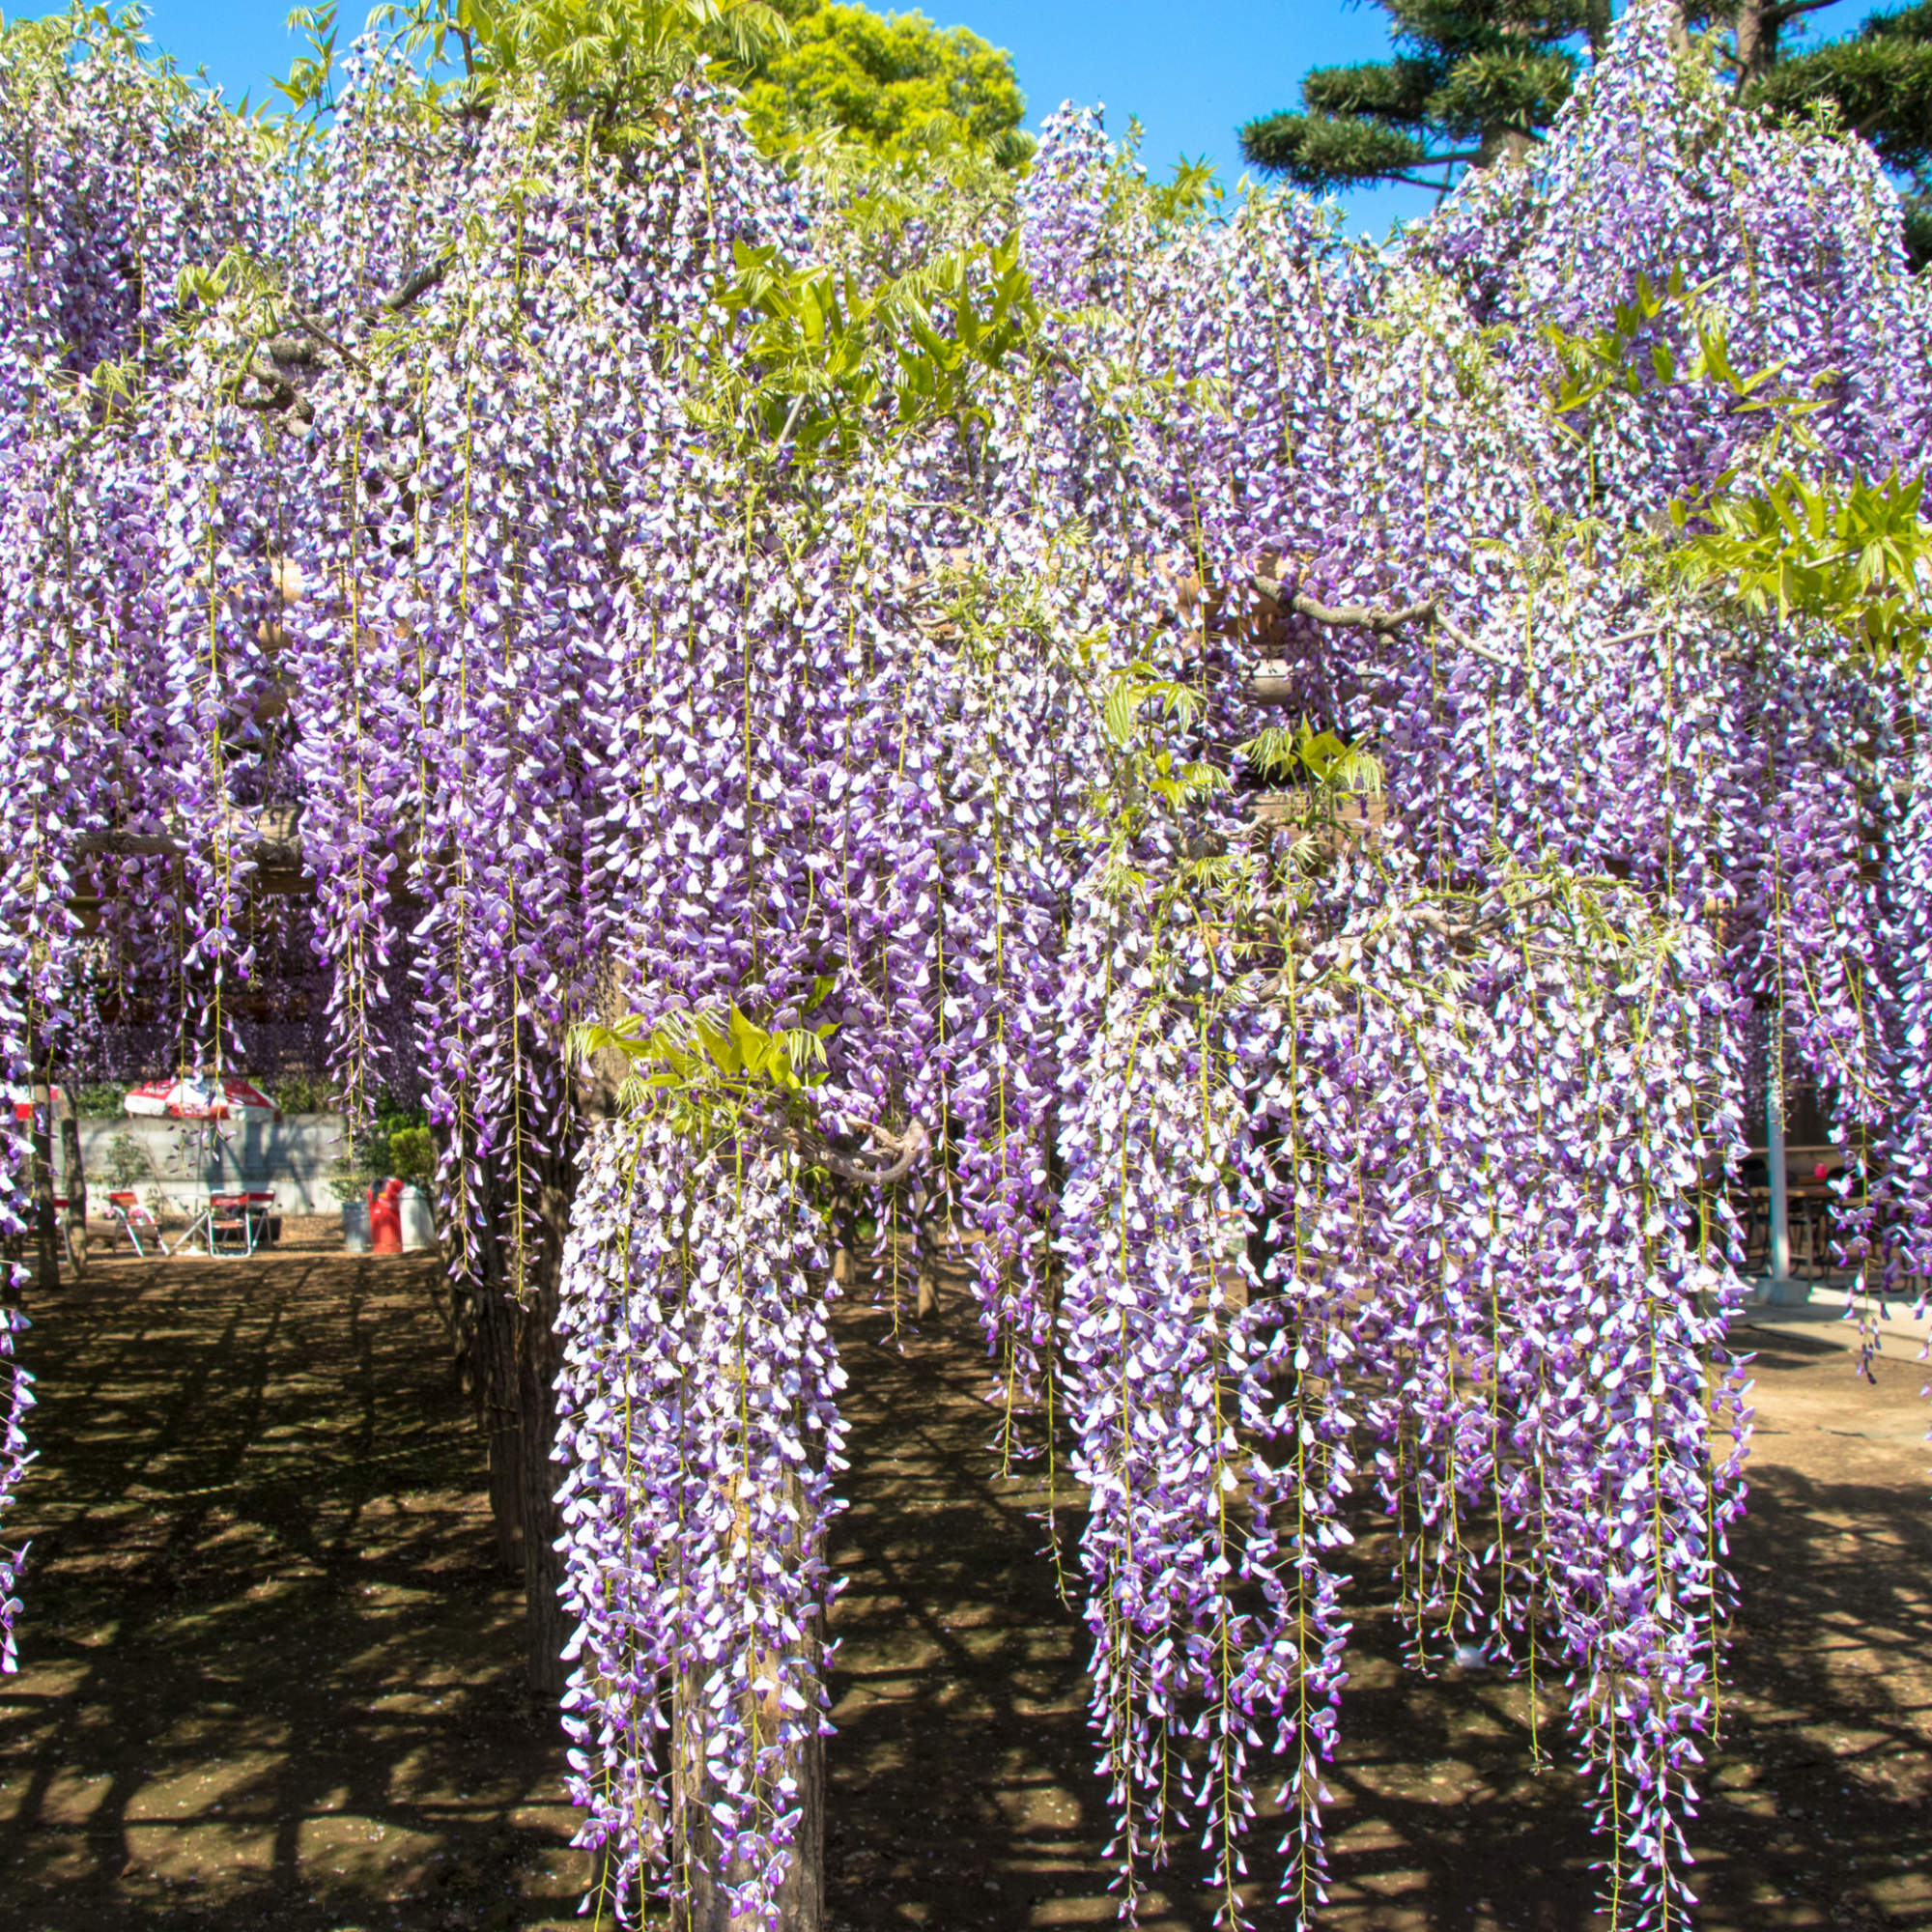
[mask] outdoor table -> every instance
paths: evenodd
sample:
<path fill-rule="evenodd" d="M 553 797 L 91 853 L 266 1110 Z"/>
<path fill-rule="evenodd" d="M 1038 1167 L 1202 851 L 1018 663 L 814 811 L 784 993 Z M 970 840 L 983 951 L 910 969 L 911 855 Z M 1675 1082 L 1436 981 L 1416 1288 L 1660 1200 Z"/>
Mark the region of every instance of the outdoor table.
<path fill-rule="evenodd" d="M 1836 1198 L 1828 1184 L 1812 1180 L 1795 1181 L 1789 1183 L 1787 1192 L 1788 1217 L 1795 1231 L 1802 1234 L 1803 1262 L 1814 1274 L 1821 1277 L 1828 1271 L 1832 1207 Z M 1794 1267 L 1799 1264 L 1799 1257 L 1794 1257 Z"/>
<path fill-rule="evenodd" d="M 1803 1264 L 1822 1274 L 1828 1270 L 1832 1211 L 1840 1199 L 1828 1183 L 1792 1180 L 1787 1183 L 1786 1200 L 1787 1222 L 1795 1235 L 1803 1235 Z M 1762 1261 L 1768 1240 L 1772 1192 L 1769 1185 L 1753 1185 L 1747 1189 L 1747 1211 L 1743 1217 L 1747 1271 L 1754 1259 Z M 1794 1268 L 1802 1258 L 1794 1254 Z"/>

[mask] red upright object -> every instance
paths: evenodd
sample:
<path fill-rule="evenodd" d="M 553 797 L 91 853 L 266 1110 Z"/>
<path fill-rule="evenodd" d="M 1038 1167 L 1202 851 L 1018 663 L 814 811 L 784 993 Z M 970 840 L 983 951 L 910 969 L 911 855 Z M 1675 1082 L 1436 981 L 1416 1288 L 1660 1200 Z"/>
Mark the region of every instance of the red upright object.
<path fill-rule="evenodd" d="M 400 1200 L 404 1185 L 400 1179 L 390 1179 L 379 1189 L 370 1190 L 370 1221 L 373 1251 L 379 1254 L 402 1254 Z"/>

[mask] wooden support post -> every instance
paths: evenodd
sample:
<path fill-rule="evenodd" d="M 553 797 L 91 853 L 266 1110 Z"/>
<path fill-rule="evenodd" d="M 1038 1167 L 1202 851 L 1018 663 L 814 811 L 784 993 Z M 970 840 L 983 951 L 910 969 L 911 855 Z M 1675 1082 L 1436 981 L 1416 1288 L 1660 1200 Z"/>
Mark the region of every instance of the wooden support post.
<path fill-rule="evenodd" d="M 743 1874 L 722 1871 L 711 1806 L 717 1796 L 705 1762 L 701 1715 L 708 1670 L 682 1672 L 674 1688 L 670 1739 L 676 1875 L 688 1887 L 688 1898 L 673 1916 L 674 1932 L 753 1932 L 753 1920 L 728 1914 L 724 1887 Z M 779 1901 L 778 1932 L 824 1932 L 823 1847 L 826 1796 L 823 1739 L 815 1733 L 786 1748 L 767 1783 L 774 1788 L 779 1777 L 791 1779 L 801 1815 Z M 822 1620 L 815 1618 L 804 1632 L 799 1675 L 807 1684 L 817 1681 L 823 1653 Z M 778 1697 L 747 1693 L 753 1708 L 746 1713 L 748 1719 L 774 1736 L 782 1714 Z M 802 1521 L 806 1509 L 803 1486 L 794 1479 L 793 1503 Z"/>

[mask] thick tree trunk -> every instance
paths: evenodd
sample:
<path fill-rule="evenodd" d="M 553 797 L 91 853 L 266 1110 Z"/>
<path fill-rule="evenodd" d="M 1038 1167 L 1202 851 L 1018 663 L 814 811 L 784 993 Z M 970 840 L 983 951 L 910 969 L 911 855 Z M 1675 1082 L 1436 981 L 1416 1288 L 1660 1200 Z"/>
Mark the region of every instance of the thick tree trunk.
<path fill-rule="evenodd" d="M 497 1561 L 509 1570 L 524 1570 L 522 1392 L 519 1374 L 520 1321 L 518 1310 L 503 1282 L 499 1266 L 490 1266 L 486 1279 L 469 1293 L 473 1386 L 488 1451 L 488 1489 Z M 493 1241 L 490 1262 L 501 1263 Z"/>
<path fill-rule="evenodd" d="M 536 1157 L 537 1208 L 532 1253 L 525 1271 L 523 1299 L 516 1295 L 503 1231 L 508 1193 L 502 1176 L 486 1164 L 482 1178 L 483 1230 L 472 1233 L 474 1271 L 455 1286 L 449 1318 L 459 1375 L 475 1401 L 488 1446 L 488 1485 L 497 1560 L 524 1574 L 526 1597 L 527 1672 L 532 1690 L 545 1696 L 560 1696 L 567 1674 L 560 1653 L 572 1631 L 557 1595 L 563 1577 L 561 1512 L 554 1497 L 563 1473 L 551 1459 L 555 1428 L 554 1381 L 561 1359 L 555 1329 L 563 1250 L 575 1179 L 574 1161 L 567 1155 Z"/>
<path fill-rule="evenodd" d="M 753 1919 L 729 1916 L 724 1888 L 729 1877 L 719 1872 L 716 1839 L 708 1803 L 713 1789 L 701 1764 L 693 1765 L 686 1756 L 679 1761 L 675 1807 L 690 1888 L 689 1900 L 672 1918 L 676 1932 L 751 1932 Z M 823 1887 L 824 1740 L 814 1737 L 786 1754 L 784 1774 L 795 1780 L 802 1814 L 780 1901 L 779 1932 L 824 1932 Z M 679 1705 L 701 1696 L 702 1673 L 693 1673 L 680 1686 Z"/>
<path fill-rule="evenodd" d="M 1766 22 L 1763 0 L 1742 0 L 1735 22 L 1735 42 L 1737 60 L 1737 86 L 1740 93 L 1774 64 L 1776 56 L 1777 25 Z"/>
<path fill-rule="evenodd" d="M 516 1409 L 499 1401 L 489 1404 L 484 1411 L 488 1449 L 488 1489 L 497 1559 L 503 1568 L 520 1573 L 524 1570 L 521 1435 Z M 508 1352 L 508 1369 L 514 1367 L 514 1347 Z M 508 1374 L 498 1379 L 507 1393 Z"/>
<path fill-rule="evenodd" d="M 478 1426 L 486 1438 L 487 1492 L 492 1513 L 496 1559 L 504 1569 L 523 1571 L 518 1326 L 514 1306 L 504 1290 L 501 1245 L 497 1239 L 471 1232 L 470 1271 L 453 1276 L 448 1321 L 458 1380 L 475 1404 Z M 497 1227 L 502 1204 L 495 1174 L 482 1172 L 480 1210 L 488 1228 Z M 441 1228 L 445 1261 L 455 1263 L 453 1230 Z M 447 1133 L 437 1129 L 440 1164 L 447 1147 Z M 458 1157 L 466 1167 L 475 1161 L 472 1149 L 460 1149 Z"/>
<path fill-rule="evenodd" d="M 77 1276 L 85 1271 L 87 1261 L 87 1187 L 77 1118 L 71 1095 L 64 1089 L 54 1106 L 61 1147 L 61 1160 L 67 1203 L 68 1247 Z"/>
<path fill-rule="evenodd" d="M 43 1293 L 59 1290 L 59 1230 L 54 1200 L 52 1147 L 50 1128 L 51 1100 L 48 1087 L 37 1085 L 30 1089 L 33 1108 L 32 1137 L 37 1266 L 37 1286 Z"/>
<path fill-rule="evenodd" d="M 919 1258 L 916 1287 L 915 1317 L 918 1321 L 943 1324 L 944 1317 L 936 1259 L 923 1248 Z"/>
<path fill-rule="evenodd" d="M 551 1457 L 555 1438 L 555 1379 L 562 1356 L 556 1330 L 562 1260 L 575 1177 L 569 1160 L 543 1160 L 538 1214 L 541 1233 L 524 1304 L 516 1308 L 520 1326 L 518 1353 L 523 1544 L 526 1600 L 529 1680 L 534 1690 L 554 1697 L 562 1694 L 568 1672 L 561 1654 L 573 1628 L 558 1597 L 564 1575 L 564 1558 L 556 1546 L 563 1535 L 562 1512 L 554 1497 L 564 1472 Z"/>

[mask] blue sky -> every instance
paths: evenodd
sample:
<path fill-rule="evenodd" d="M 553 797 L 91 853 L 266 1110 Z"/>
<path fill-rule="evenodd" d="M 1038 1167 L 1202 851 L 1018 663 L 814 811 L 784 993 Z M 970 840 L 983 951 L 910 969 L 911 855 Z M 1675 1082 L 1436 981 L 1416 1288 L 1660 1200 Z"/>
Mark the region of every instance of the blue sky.
<path fill-rule="evenodd" d="M 1300 74 L 1316 65 L 1380 58 L 1387 52 L 1386 16 L 1370 5 L 1329 0 L 1195 0 L 1178 7 L 1163 0 L 924 0 L 923 9 L 946 25 L 964 24 L 1013 54 L 1033 125 L 1065 99 L 1106 105 L 1109 129 L 1122 132 L 1132 115 L 1146 128 L 1145 160 L 1163 175 L 1180 153 L 1213 161 L 1231 189 L 1241 171 L 1236 129 L 1246 119 L 1295 103 Z M 270 72 L 284 72 L 300 46 L 287 32 L 284 0 L 152 0 L 150 30 L 156 43 L 189 70 L 202 68 L 237 100 L 247 91 L 262 100 Z M 1423 191 L 1397 186 L 1357 192 L 1344 199 L 1351 232 L 1381 234 L 1392 220 L 1425 212 L 1432 198 Z M 1873 9 L 1873 0 L 1839 0 L 1809 23 L 1819 39 L 1847 32 Z M 367 0 L 343 0 L 343 20 L 359 24 Z M 870 0 L 885 11 L 907 11 L 919 0 Z M 59 11 L 31 3 L 18 13 Z"/>

